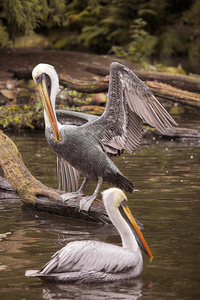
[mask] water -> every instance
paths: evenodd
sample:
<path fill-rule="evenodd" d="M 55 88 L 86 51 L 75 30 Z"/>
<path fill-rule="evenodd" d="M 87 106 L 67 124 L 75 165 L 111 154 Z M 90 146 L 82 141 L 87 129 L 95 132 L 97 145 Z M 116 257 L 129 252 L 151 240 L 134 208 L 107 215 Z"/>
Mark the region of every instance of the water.
<path fill-rule="evenodd" d="M 121 171 L 134 182 L 136 190 L 133 195 L 128 195 L 129 205 L 134 216 L 145 225 L 143 232 L 155 259 L 150 263 L 148 257 L 144 254 L 144 267 L 141 279 L 100 285 L 77 285 L 61 285 L 44 283 L 38 279 L 24 277 L 25 271 L 29 269 L 39 269 L 48 261 L 54 252 L 64 246 L 67 242 L 82 239 L 95 239 L 120 245 L 120 239 L 115 229 L 108 225 L 96 224 L 35 211 L 23 211 L 19 202 L 9 193 L 0 194 L 0 282 L 0 291 L 1 299 L 9 300 L 14 299 L 129 299 L 200 299 L 200 234 L 200 188 L 199 184 L 200 178 L 200 150 L 198 140 L 194 139 L 175 140 L 158 138 L 151 140 L 144 140 L 142 145 L 133 156 L 125 154 L 120 158 L 113 158 Z M 48 146 L 42 133 L 35 132 L 11 136 L 17 145 L 23 157 L 25 163 L 35 177 L 48 186 L 56 187 L 55 157 L 53 152 Z M 95 187 L 95 183 L 90 183 L 86 193 L 91 194 Z M 106 184 L 102 188 L 108 188 Z"/>

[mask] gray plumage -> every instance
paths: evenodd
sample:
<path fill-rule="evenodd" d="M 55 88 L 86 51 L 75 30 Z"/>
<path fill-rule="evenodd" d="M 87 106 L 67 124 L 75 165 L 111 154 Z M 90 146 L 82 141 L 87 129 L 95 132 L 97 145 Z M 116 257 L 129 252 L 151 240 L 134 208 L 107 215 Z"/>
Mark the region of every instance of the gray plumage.
<path fill-rule="evenodd" d="M 73 192 L 78 190 L 78 183 L 80 176 L 80 172 L 71 165 L 64 159 L 59 155 L 58 154 L 56 155 L 57 161 L 57 177 L 58 189 L 69 192 Z M 93 115 L 74 111 L 60 110 L 56 110 L 56 116 L 58 120 L 59 123 L 63 125 L 71 125 L 80 126 L 87 123 L 88 122 L 93 121 L 98 119 L 100 117 Z"/>
<path fill-rule="evenodd" d="M 101 117 L 89 117 L 87 120 L 82 117 L 82 121 L 77 125 L 64 125 L 58 124 L 61 136 L 61 140 L 57 141 L 46 116 L 46 128 L 45 133 L 47 141 L 59 157 L 58 162 L 58 170 L 61 164 L 59 175 L 62 171 L 70 177 L 68 184 L 71 190 L 76 189 L 78 185 L 79 171 L 86 179 L 79 190 L 82 194 L 88 180 L 94 180 L 99 182 L 94 193 L 89 199 L 91 204 L 98 192 L 103 181 L 106 181 L 123 189 L 127 192 L 132 192 L 134 188 L 133 183 L 123 175 L 112 161 L 106 154 L 115 155 L 121 154 L 124 149 L 131 155 L 141 143 L 143 132 L 142 126 L 144 120 L 164 134 L 167 134 L 174 129 L 173 124 L 177 125 L 175 121 L 157 100 L 147 86 L 130 70 L 126 67 L 118 63 L 114 62 L 110 68 L 110 78 L 107 103 L 105 111 Z M 55 87 L 55 82 L 58 81 L 57 75 L 52 66 L 40 64 L 33 71 L 33 77 L 36 82 L 44 74 L 48 75 L 47 81 L 49 82 L 49 96 L 51 100 L 53 109 L 55 105 L 55 94 L 58 88 Z"/>

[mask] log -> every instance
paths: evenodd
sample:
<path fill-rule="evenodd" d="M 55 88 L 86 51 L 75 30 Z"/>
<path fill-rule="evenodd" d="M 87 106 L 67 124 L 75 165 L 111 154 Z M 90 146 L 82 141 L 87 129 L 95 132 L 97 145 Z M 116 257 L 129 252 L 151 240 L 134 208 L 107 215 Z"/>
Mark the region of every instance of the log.
<path fill-rule="evenodd" d="M 69 199 L 67 202 L 63 203 L 61 196 L 64 192 L 50 188 L 44 185 L 33 176 L 24 164 L 21 155 L 12 140 L 1 131 L 0 132 L 0 164 L 4 172 L 6 179 L 9 183 L 8 186 L 8 190 L 11 189 L 18 195 L 23 204 L 23 208 L 28 208 L 45 211 L 50 213 L 54 213 L 67 216 L 85 220 L 89 221 L 93 221 L 106 223 L 110 224 L 110 219 L 109 219 L 104 207 L 103 202 L 99 200 L 95 200 L 89 212 L 79 211 L 79 205 L 80 197 L 75 199 L 73 198 Z M 5 180 L 1 179 L 3 189 L 7 189 L 6 186 Z"/>
<path fill-rule="evenodd" d="M 16 70 L 12 69 L 8 70 L 9 73 L 12 73 L 14 78 L 19 80 L 23 79 L 28 80 L 32 79 L 32 71 L 30 67 L 27 68 L 17 69 Z"/>
<path fill-rule="evenodd" d="M 110 72 L 110 67 L 90 65 L 86 65 L 85 70 L 90 73 L 106 78 L 95 80 L 97 79 L 86 80 L 88 81 L 75 79 L 69 76 L 64 74 L 60 74 L 60 84 L 64 86 L 69 85 L 67 86 L 69 89 L 76 90 L 82 92 L 90 92 L 88 93 L 97 92 L 106 92 L 108 88 L 109 77 L 108 76 Z M 200 91 L 200 75 L 190 76 L 181 74 L 162 72 L 155 72 L 143 71 L 135 69 L 133 71 L 141 80 L 146 81 L 157 81 L 163 83 L 169 84 L 174 87 L 192 92 L 199 93 Z M 28 68 L 22 68 L 24 69 L 13 70 L 15 69 L 9 70 L 13 75 L 14 78 L 21 79 L 32 79 L 31 70 Z"/>
<path fill-rule="evenodd" d="M 171 86 L 172 85 L 152 81 L 148 81 L 144 83 L 146 83 L 157 98 L 168 100 L 182 104 L 195 107 L 200 107 L 200 94 L 190 92 L 179 89 Z M 89 93 L 94 92 L 108 92 L 109 76 L 107 76 L 102 79 L 83 80 L 75 79 L 67 75 L 60 75 L 60 84 L 71 89 L 73 89 L 79 92 L 85 92 Z"/>
<path fill-rule="evenodd" d="M 182 104 L 195 107 L 200 107 L 200 94 L 190 92 L 182 90 L 175 88 L 168 84 L 161 83 L 159 82 L 147 81 L 146 83 L 157 98 L 160 99 L 168 100 Z"/>
<path fill-rule="evenodd" d="M 95 93 L 106 92 L 108 91 L 109 77 L 109 76 L 103 77 L 105 78 L 91 79 L 86 79 L 88 80 L 81 79 L 83 80 L 72 78 L 72 77 L 68 75 L 61 74 L 59 75 L 59 79 L 60 85 L 61 85 L 68 88 L 68 89 L 75 90 L 79 92 L 90 93 Z"/>
<path fill-rule="evenodd" d="M 179 74 L 175 74 L 160 72 L 150 72 L 134 70 L 141 80 L 145 81 L 156 97 L 186 105 L 196 107 L 200 107 L 200 96 L 198 93 L 190 92 L 192 90 L 200 93 L 200 83 L 199 76 L 193 77 Z M 60 74 L 59 77 L 60 81 L 60 85 L 79 92 L 88 93 L 94 93 L 107 92 L 109 83 L 109 75 L 105 77 L 89 79 L 75 79 L 68 75 Z M 29 78 L 31 77 L 30 71 L 27 70 L 27 69 L 15 71 L 15 74 L 13 69 L 12 71 L 15 77 L 22 78 L 22 77 Z M 110 70 L 104 67 L 100 68 L 101 72 L 98 72 L 99 67 L 86 67 L 91 71 L 98 73 L 105 74 Z M 154 81 L 156 80 L 160 82 Z"/>
<path fill-rule="evenodd" d="M 157 81 L 162 83 L 166 83 L 177 88 L 193 92 L 198 93 L 200 92 L 200 76 L 190 76 L 186 75 L 178 74 L 163 72 L 149 72 L 136 70 L 134 71 L 139 78 L 144 81 Z"/>
<path fill-rule="evenodd" d="M 177 127 L 173 129 L 175 130 L 169 130 L 167 135 L 165 135 L 165 138 L 169 137 L 182 138 L 190 139 L 197 138 L 199 139 L 200 137 L 200 131 L 196 129 L 187 128 Z M 158 129 L 152 128 L 148 126 L 147 129 L 147 130 L 144 135 L 144 136 L 148 138 L 150 134 L 153 134 L 155 136 L 159 136 L 163 135 L 157 130 Z"/>
<path fill-rule="evenodd" d="M 185 90 L 198 93 L 200 92 L 200 77 L 199 75 L 191 76 L 180 74 L 175 73 L 159 72 L 155 72 L 143 71 L 135 69 L 133 69 L 133 71 L 141 80 L 146 81 L 157 81 L 163 83 L 169 84 L 172 86 Z M 96 75 L 102 76 L 106 76 L 109 75 L 110 71 L 111 70 L 107 67 L 103 66 L 91 66 L 87 65 L 85 69 L 86 69 L 86 71 Z"/>

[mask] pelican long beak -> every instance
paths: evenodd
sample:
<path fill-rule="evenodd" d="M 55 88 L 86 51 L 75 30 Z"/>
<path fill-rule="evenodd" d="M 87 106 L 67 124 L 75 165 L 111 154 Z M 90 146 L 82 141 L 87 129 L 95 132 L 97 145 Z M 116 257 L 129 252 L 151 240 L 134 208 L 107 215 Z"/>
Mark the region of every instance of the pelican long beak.
<path fill-rule="evenodd" d="M 60 140 L 61 140 L 60 131 L 59 131 L 57 122 L 55 116 L 54 110 L 53 110 L 51 102 L 49 96 L 46 84 L 45 79 L 42 78 L 41 83 L 39 83 L 37 84 L 39 91 L 43 104 L 45 110 L 49 119 L 55 138 L 57 142 Z"/>
<path fill-rule="evenodd" d="M 131 228 L 134 234 L 139 245 L 146 254 L 150 257 L 150 261 L 152 261 L 153 257 L 153 256 L 142 234 L 138 226 L 137 225 L 135 220 L 127 204 L 127 201 L 125 200 L 123 200 L 120 204 L 119 208 L 122 215 L 125 219 Z"/>

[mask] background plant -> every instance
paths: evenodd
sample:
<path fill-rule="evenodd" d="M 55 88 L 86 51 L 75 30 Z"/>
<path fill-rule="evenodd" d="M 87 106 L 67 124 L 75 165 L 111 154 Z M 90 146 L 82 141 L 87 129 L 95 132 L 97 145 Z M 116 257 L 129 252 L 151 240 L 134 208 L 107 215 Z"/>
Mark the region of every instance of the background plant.
<path fill-rule="evenodd" d="M 200 1 L 196 0 L 134 0 L 130 1 L 118 0 L 7 0 L 0 0 L 0 45 L 5 46 L 11 46 L 13 41 L 19 36 L 30 35 L 36 32 L 45 34 L 46 36 L 51 35 L 52 30 L 57 32 L 57 37 L 51 40 L 57 47 L 92 51 L 96 53 L 114 53 L 138 62 L 145 61 L 154 57 L 162 59 L 171 58 L 177 56 L 185 56 L 194 63 L 200 59 L 200 20 L 199 16 L 200 10 Z M 58 39 L 63 39 L 60 43 Z"/>

